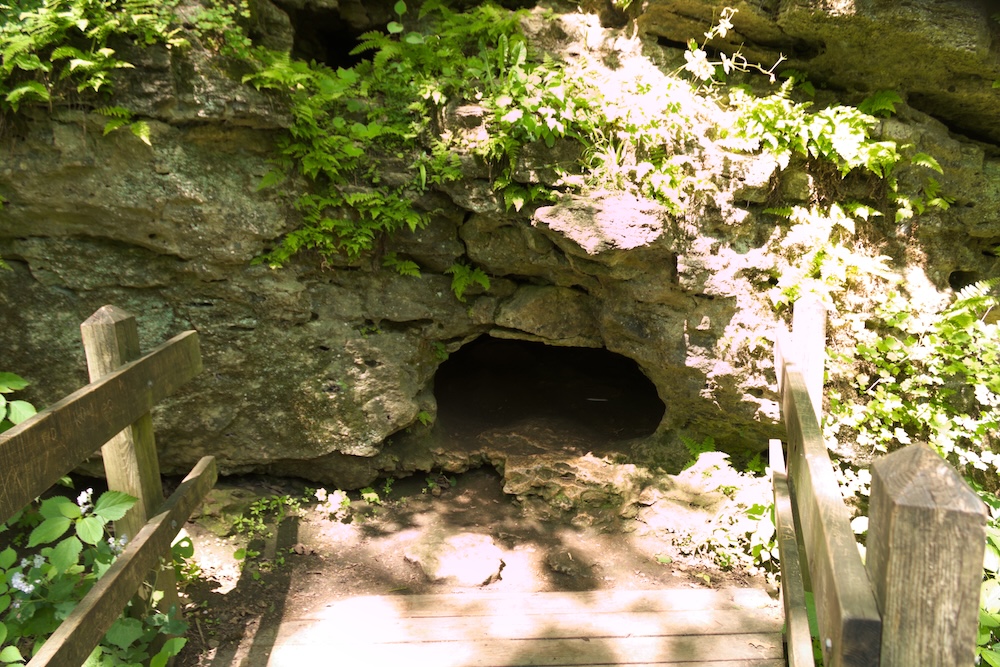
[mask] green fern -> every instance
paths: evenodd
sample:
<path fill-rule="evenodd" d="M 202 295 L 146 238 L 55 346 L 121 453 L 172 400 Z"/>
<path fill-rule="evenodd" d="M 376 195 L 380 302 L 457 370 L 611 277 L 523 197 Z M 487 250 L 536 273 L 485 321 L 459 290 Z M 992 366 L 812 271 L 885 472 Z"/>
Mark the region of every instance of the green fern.
<path fill-rule="evenodd" d="M 780 78 L 790 80 L 792 84 L 796 89 L 801 91 L 810 97 L 815 97 L 815 87 L 808 79 L 808 73 L 792 68 L 781 71 Z"/>
<path fill-rule="evenodd" d="M 478 285 L 485 290 L 490 290 L 490 281 L 488 276 L 479 267 L 473 267 L 461 262 L 457 262 L 443 272 L 452 276 L 451 288 L 457 299 L 464 303 L 465 301 L 464 295 L 467 289 L 474 285 Z"/>
<path fill-rule="evenodd" d="M 983 313 L 998 305 L 998 301 L 996 293 L 997 288 L 1000 283 L 1000 278 L 992 278 L 974 283 L 959 290 L 952 305 L 946 310 L 947 314 L 952 315 L 971 312 L 976 314 Z"/>
<path fill-rule="evenodd" d="M 902 103 L 903 99 L 894 91 L 888 90 L 882 90 L 875 93 L 863 100 L 858 106 L 859 110 L 869 115 L 879 117 L 887 117 L 896 113 L 895 104 Z"/>
<path fill-rule="evenodd" d="M 393 252 L 385 255 L 382 262 L 383 267 L 389 268 L 404 276 L 419 277 L 421 276 L 419 265 L 415 262 L 401 259 Z"/>

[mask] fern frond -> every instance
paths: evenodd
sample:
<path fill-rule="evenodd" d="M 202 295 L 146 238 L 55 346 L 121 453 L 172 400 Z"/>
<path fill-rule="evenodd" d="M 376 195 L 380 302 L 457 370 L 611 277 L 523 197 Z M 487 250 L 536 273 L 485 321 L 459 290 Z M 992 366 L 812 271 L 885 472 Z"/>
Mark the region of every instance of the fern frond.
<path fill-rule="evenodd" d="M 417 277 L 421 276 L 419 265 L 414 261 L 400 259 L 395 252 L 386 255 L 383 259 L 382 266 L 395 270 L 399 275 Z"/>
<path fill-rule="evenodd" d="M 99 114 L 113 118 L 124 119 L 128 120 L 132 118 L 132 112 L 124 107 L 118 106 L 109 106 L 107 107 L 102 107 L 94 110 Z"/>
<path fill-rule="evenodd" d="M 388 44 L 392 43 L 391 39 L 384 33 L 378 30 L 373 30 L 361 34 L 358 38 L 358 44 L 350 51 L 350 55 L 359 55 L 369 51 L 377 50 L 382 48 Z"/>
<path fill-rule="evenodd" d="M 782 207 L 775 207 L 764 209 L 763 213 L 774 215 L 788 219 L 790 218 L 793 212 L 793 208 L 790 206 L 786 206 Z"/>
<path fill-rule="evenodd" d="M 138 121 L 130 124 L 130 131 L 146 145 L 151 146 L 151 133 L 149 125 L 144 121 Z"/>
<path fill-rule="evenodd" d="M 912 164 L 929 168 L 943 175 L 943 170 L 937 160 L 932 156 L 926 153 L 918 152 L 911 159 Z"/>
<path fill-rule="evenodd" d="M 873 116 L 887 117 L 895 113 L 895 104 L 904 102 L 903 100 L 895 91 L 887 90 L 878 91 L 864 100 L 858 105 L 858 109 L 864 113 Z"/>
<path fill-rule="evenodd" d="M 120 118 L 114 118 L 105 123 L 103 130 L 103 135 L 106 136 L 112 132 L 128 124 L 128 120 Z"/>
<path fill-rule="evenodd" d="M 956 295 L 956 301 L 953 305 L 953 307 L 957 306 L 962 302 L 981 299 L 990 295 L 1000 284 L 1000 278 L 989 278 L 991 279 L 982 280 L 962 288 Z"/>
<path fill-rule="evenodd" d="M 479 267 L 471 267 L 461 262 L 457 262 L 443 272 L 452 275 L 452 281 L 451 288 L 457 299 L 464 303 L 465 301 L 464 294 L 468 287 L 478 283 L 485 290 L 490 290 L 490 281 L 488 276 Z"/>

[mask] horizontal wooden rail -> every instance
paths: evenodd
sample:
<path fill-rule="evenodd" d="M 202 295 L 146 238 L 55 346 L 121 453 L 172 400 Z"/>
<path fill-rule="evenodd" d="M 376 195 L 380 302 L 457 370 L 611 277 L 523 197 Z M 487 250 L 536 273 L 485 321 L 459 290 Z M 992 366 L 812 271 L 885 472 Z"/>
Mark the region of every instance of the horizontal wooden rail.
<path fill-rule="evenodd" d="M 173 538 L 216 482 L 217 472 L 214 456 L 207 456 L 201 460 L 150 521 L 144 526 L 119 557 L 30 661 L 28 667 L 80 665 L 84 662 L 113 623 L 146 575 L 169 551 Z"/>
<path fill-rule="evenodd" d="M 850 515 L 843 500 L 805 381 L 795 366 L 786 362 L 782 371 L 782 412 L 788 435 L 788 475 L 795 500 L 808 563 L 825 665 L 832 667 L 870 667 L 878 664 L 881 638 L 881 618 L 850 524 Z"/>
<path fill-rule="evenodd" d="M 199 373 L 202 367 L 197 332 L 188 331 L 173 338 L 139 359 L 73 393 L 15 427 L 0 435 L 0 468 L 3 472 L 3 483 L 0 487 L 0 523 L 27 505 L 110 439 L 150 410 L 159 400 L 174 393 L 179 387 Z"/>

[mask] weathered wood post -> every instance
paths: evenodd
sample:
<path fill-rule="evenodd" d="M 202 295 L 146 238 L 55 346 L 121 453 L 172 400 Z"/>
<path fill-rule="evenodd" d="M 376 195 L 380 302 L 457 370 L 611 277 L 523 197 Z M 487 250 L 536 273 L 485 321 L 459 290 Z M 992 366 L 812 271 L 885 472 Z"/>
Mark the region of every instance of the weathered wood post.
<path fill-rule="evenodd" d="M 116 535 L 133 538 L 164 501 L 151 415 L 148 412 L 102 447 L 102 455 L 109 488 L 127 493 L 137 498 L 136 504 L 123 518 L 115 523 Z M 98 310 L 80 326 L 91 382 L 95 381 L 141 356 L 137 324 L 134 316 L 115 306 L 107 305 Z M 176 579 L 172 568 L 165 568 L 156 578 L 155 589 L 163 591 L 166 609 L 177 603 Z"/>
<path fill-rule="evenodd" d="M 873 463 L 867 546 L 867 568 L 883 620 L 881 667 L 966 667 L 974 662 L 987 513 L 983 504 L 957 471 L 926 445 L 912 445 L 888 455 Z"/>

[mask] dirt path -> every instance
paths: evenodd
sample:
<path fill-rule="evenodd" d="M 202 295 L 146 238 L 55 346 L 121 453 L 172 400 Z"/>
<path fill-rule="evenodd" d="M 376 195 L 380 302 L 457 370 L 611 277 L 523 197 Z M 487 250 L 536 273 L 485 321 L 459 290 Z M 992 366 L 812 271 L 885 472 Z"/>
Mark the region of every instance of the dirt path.
<path fill-rule="evenodd" d="M 697 507 L 684 494 L 651 502 L 636 519 L 622 524 L 623 531 L 601 532 L 537 520 L 527 515 L 515 500 L 503 493 L 501 477 L 484 467 L 451 477 L 411 478 L 396 481 L 388 494 L 379 488 L 380 504 L 353 501 L 348 516 L 337 518 L 307 505 L 281 522 L 270 539 L 249 545 L 261 554 L 242 568 L 232 555 L 247 543 L 242 535 L 219 537 L 205 527 L 213 524 L 218 533 L 234 525 L 221 504 L 187 529 L 197 547 L 193 558 L 199 576 L 187 585 L 189 642 L 176 664 L 182 666 L 265 665 L 270 639 L 283 616 L 299 616 L 348 596 L 453 592 L 472 586 L 507 592 L 677 587 L 766 586 L 765 579 L 737 570 L 721 571 L 708 555 L 691 549 L 692 541 L 721 512 L 718 503 Z M 306 484 L 292 480 L 250 477 L 222 480 L 213 495 L 221 499 L 240 499 L 245 506 L 252 498 L 301 497 Z M 695 472 L 689 477 L 718 487 L 706 472 Z M 434 582 L 425 571 L 442 576 L 453 575 Z"/>

